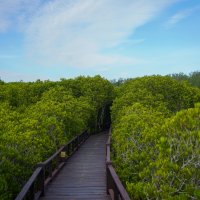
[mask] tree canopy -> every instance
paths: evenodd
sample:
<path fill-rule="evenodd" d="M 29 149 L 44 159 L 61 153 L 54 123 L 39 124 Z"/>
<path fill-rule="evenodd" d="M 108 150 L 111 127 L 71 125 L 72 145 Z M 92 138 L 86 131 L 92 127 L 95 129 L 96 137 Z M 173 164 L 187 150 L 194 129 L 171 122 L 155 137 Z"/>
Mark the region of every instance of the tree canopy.
<path fill-rule="evenodd" d="M 198 102 L 200 102 L 200 90 L 192 86 L 187 82 L 183 81 L 178 81 L 170 77 L 154 76 L 148 76 L 129 80 L 117 88 L 117 96 L 112 105 L 112 124 L 113 154 L 114 164 L 118 174 L 125 185 L 132 199 L 200 199 L 200 194 L 199 181 L 200 169 L 199 165 L 200 161 L 200 137 L 199 133 L 200 127 L 200 108 Z"/>
<path fill-rule="evenodd" d="M 80 77 L 73 79 L 64 79 L 58 82 L 44 81 L 39 81 L 27 83 L 23 82 L 5 83 L 0 84 L 0 199 L 6 200 L 13 199 L 27 180 L 33 171 L 37 163 L 45 160 L 61 146 L 66 143 L 72 138 L 84 130 L 89 128 L 91 132 L 100 130 L 102 126 L 98 113 L 104 107 L 112 101 L 113 95 L 113 85 L 108 81 L 99 76 L 93 77 Z"/>
<path fill-rule="evenodd" d="M 45 160 L 61 146 L 85 129 L 89 129 L 90 133 L 96 133 L 102 130 L 110 119 L 109 113 L 111 110 L 112 126 L 112 159 L 116 170 L 132 199 L 200 199 L 200 165 L 200 105 L 199 72 L 193 72 L 189 76 L 184 74 L 175 74 L 168 76 L 148 76 L 132 79 L 121 79 L 117 81 L 109 81 L 99 76 L 87 77 L 82 76 L 72 79 L 62 79 L 56 82 L 49 81 L 23 82 L 6 83 L 0 79 L 0 200 L 13 200 L 32 173 L 37 163 Z"/>

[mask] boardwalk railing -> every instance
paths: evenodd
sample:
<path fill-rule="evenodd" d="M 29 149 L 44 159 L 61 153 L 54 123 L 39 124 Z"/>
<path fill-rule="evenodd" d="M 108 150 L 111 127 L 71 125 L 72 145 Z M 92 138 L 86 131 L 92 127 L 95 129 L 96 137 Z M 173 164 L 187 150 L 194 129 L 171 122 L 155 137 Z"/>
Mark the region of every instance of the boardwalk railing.
<path fill-rule="evenodd" d="M 106 165 L 107 183 L 107 192 L 111 197 L 112 200 L 130 200 L 130 198 L 127 192 L 121 182 L 112 165 L 112 162 L 110 156 L 111 137 L 111 127 L 109 131 L 109 136 L 108 140 L 106 144 Z"/>
<path fill-rule="evenodd" d="M 79 135 L 75 137 L 65 145 L 63 146 L 49 158 L 45 161 L 41 163 L 38 164 L 36 170 L 35 170 L 30 178 L 16 198 L 15 200 L 35 200 L 39 199 L 39 197 L 44 195 L 45 193 L 45 189 L 48 184 L 56 175 L 64 165 L 66 160 L 76 151 L 77 151 L 80 145 L 89 137 L 89 132 L 85 131 Z"/>

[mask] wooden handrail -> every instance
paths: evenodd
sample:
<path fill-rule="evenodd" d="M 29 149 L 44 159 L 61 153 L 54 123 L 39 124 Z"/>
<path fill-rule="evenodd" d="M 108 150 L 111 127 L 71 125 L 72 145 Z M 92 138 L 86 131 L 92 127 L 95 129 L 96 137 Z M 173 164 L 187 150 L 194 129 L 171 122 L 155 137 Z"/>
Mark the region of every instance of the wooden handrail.
<path fill-rule="evenodd" d="M 120 180 L 116 172 L 115 171 L 114 166 L 113 168 L 112 163 L 110 155 L 111 137 L 111 127 L 109 131 L 109 136 L 108 140 L 106 144 L 106 167 L 107 185 L 107 194 L 109 194 L 110 195 L 112 200 L 130 200 L 130 198 L 128 194 Z"/>
<path fill-rule="evenodd" d="M 26 184 L 18 195 L 16 199 L 17 200 L 23 199 L 24 198 L 24 194 L 27 194 L 27 199 L 35 199 L 36 194 L 34 193 L 34 189 L 33 189 L 35 182 L 35 181 L 42 172 L 42 167 L 38 167 L 34 172 Z M 40 188 L 40 192 L 38 193 L 42 194 L 43 190 L 43 188 Z"/>
<path fill-rule="evenodd" d="M 64 165 L 66 161 L 74 152 L 78 150 L 79 146 L 89 137 L 89 134 L 87 130 L 75 137 L 71 140 L 65 145 L 63 146 L 50 157 L 45 161 L 41 163 L 38 163 L 37 167 L 33 173 L 32 175 L 24 186 L 21 191 L 18 195 L 15 200 L 35 200 L 39 199 L 39 197 L 44 195 L 45 193 L 45 189 L 48 184 L 57 174 Z"/>

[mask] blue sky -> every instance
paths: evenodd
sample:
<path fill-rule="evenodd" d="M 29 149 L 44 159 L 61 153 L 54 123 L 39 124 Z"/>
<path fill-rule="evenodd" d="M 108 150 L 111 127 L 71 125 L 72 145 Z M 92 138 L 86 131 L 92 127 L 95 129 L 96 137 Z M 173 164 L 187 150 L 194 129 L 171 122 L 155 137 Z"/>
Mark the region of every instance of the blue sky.
<path fill-rule="evenodd" d="M 0 0 L 0 76 L 3 81 L 33 81 L 37 79 L 46 80 L 46 79 L 55 80 L 62 78 L 70 78 L 82 75 L 88 75 L 92 76 L 98 74 L 110 79 L 134 77 L 153 74 L 165 74 L 182 72 L 187 73 L 200 70 L 200 0 L 194 0 L 96 0 Z"/>

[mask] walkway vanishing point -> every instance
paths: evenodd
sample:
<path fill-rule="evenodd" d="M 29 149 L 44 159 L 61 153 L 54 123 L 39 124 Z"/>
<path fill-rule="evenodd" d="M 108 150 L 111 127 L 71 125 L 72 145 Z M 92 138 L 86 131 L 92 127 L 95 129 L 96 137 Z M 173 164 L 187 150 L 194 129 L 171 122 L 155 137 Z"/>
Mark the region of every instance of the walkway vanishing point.
<path fill-rule="evenodd" d="M 38 164 L 38 166 L 15 200 L 38 200 L 36 199 L 45 200 L 130 200 L 128 195 L 114 169 L 110 157 L 110 135 L 107 131 L 97 134 L 89 136 L 88 132 L 86 131 L 71 140 L 71 141 L 61 148 L 45 161 Z"/>

